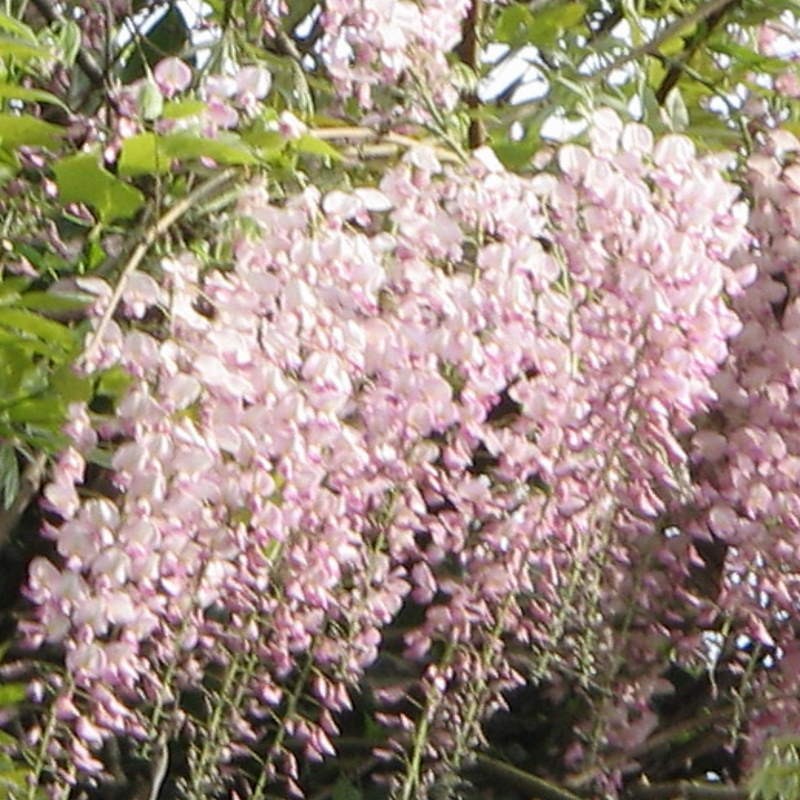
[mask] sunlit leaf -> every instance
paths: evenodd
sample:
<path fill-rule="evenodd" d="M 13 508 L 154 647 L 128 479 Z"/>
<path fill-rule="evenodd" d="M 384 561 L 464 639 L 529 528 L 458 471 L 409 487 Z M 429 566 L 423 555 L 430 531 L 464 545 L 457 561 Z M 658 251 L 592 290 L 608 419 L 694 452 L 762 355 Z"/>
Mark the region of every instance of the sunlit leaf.
<path fill-rule="evenodd" d="M 154 120 L 160 117 L 162 113 L 164 105 L 164 98 L 156 83 L 152 80 L 145 80 L 144 84 L 141 89 L 138 95 L 138 102 L 139 112 L 143 120 Z"/>
<path fill-rule="evenodd" d="M 92 382 L 89 377 L 77 374 L 69 363 L 57 368 L 51 377 L 51 386 L 57 391 L 59 396 L 65 403 L 80 402 L 88 402 L 92 396 Z"/>
<path fill-rule="evenodd" d="M 203 112 L 207 107 L 206 103 L 202 101 L 194 99 L 186 99 L 179 101 L 172 101 L 165 103 L 162 114 L 162 118 L 167 119 L 180 119 L 197 115 Z"/>
<path fill-rule="evenodd" d="M 144 197 L 139 190 L 122 181 L 100 166 L 95 156 L 88 154 L 79 154 L 60 160 L 53 167 L 61 198 L 65 202 L 76 202 L 85 203 L 96 211 L 103 222 L 109 222 L 119 219 L 129 219 L 137 213 L 144 203 Z"/>
<path fill-rule="evenodd" d="M 221 164 L 234 165 L 257 164 L 257 159 L 249 148 L 237 135 L 229 134 L 213 139 L 194 134 L 181 132 L 167 135 L 161 138 L 160 142 L 166 157 L 184 160 L 203 158 L 209 158 Z"/>
<path fill-rule="evenodd" d="M 61 398 L 54 396 L 48 396 L 23 400 L 11 406 L 5 410 L 5 415 L 11 422 L 58 428 L 63 422 L 65 414 L 65 409 Z"/>
<path fill-rule="evenodd" d="M 0 34 L 0 57 L 12 57 L 20 59 L 41 58 L 50 58 L 51 54 L 49 50 L 39 45 L 20 38 Z"/>
<path fill-rule="evenodd" d="M 60 27 L 56 43 L 60 53 L 60 59 L 61 63 L 67 66 L 71 66 L 75 61 L 81 45 L 81 35 L 79 26 L 72 20 L 66 20 L 59 23 Z"/>
<path fill-rule="evenodd" d="M 9 790 L 21 790 L 26 788 L 30 777 L 30 772 L 26 767 L 0 768 L 0 787 Z M 8 795 L 10 799 L 17 795 Z M 37 792 L 37 797 L 40 796 Z"/>
<path fill-rule="evenodd" d="M 173 160 L 186 161 L 208 158 L 220 164 L 231 165 L 256 164 L 257 160 L 251 149 L 237 136 L 230 134 L 224 137 L 212 139 L 194 133 L 182 132 L 163 136 L 152 133 L 142 133 L 129 138 L 122 145 L 118 165 L 119 174 L 125 176 L 165 173 L 169 171 Z"/>
<path fill-rule="evenodd" d="M 96 390 L 98 394 L 105 395 L 114 399 L 120 398 L 127 390 L 131 384 L 132 378 L 128 372 L 120 367 L 111 367 L 102 373 L 97 383 Z"/>
<path fill-rule="evenodd" d="M 498 19 L 495 34 L 498 41 L 516 47 L 521 47 L 528 44 L 543 48 L 551 48 L 558 38 L 565 30 L 573 28 L 582 21 L 586 12 L 586 5 L 581 2 L 553 2 L 533 12 L 525 5 L 518 3 L 505 8 Z"/>
<path fill-rule="evenodd" d="M 117 165 L 118 173 L 123 176 L 133 176 L 145 174 L 158 174 L 165 173 L 169 170 L 170 162 L 159 146 L 159 137 L 153 133 L 146 132 L 130 137 L 123 142 Z"/>
<path fill-rule="evenodd" d="M 15 99 L 28 102 L 45 103 L 58 106 L 66 110 L 69 110 L 65 103 L 55 95 L 49 92 L 42 90 L 23 87 L 16 84 L 6 83 L 0 83 L 0 99 Z"/>
<path fill-rule="evenodd" d="M 689 121 L 689 117 L 687 108 L 679 89 L 676 87 L 670 91 L 665 100 L 663 107 L 663 111 L 668 125 L 673 132 L 684 131 L 688 125 Z"/>
<path fill-rule="evenodd" d="M 14 149 L 22 145 L 35 146 L 47 146 L 55 144 L 59 138 L 65 135 L 66 131 L 62 128 L 43 121 L 33 116 L 24 114 L 0 113 L 0 141 L 4 147 Z"/>
<path fill-rule="evenodd" d="M 7 307 L 0 307 L 0 326 L 17 330 L 22 333 L 42 339 L 67 349 L 72 348 L 75 344 L 74 332 L 64 325 L 24 309 Z"/>
<path fill-rule="evenodd" d="M 495 36 L 498 42 L 508 44 L 515 48 L 528 43 L 535 23 L 534 15 L 526 6 L 516 3 L 503 9 L 495 27 Z"/>
<path fill-rule="evenodd" d="M 71 293 L 32 291 L 21 295 L 15 304 L 26 309 L 54 313 L 66 313 L 79 311 L 85 308 L 92 298 L 85 294 L 76 292 Z"/>
<path fill-rule="evenodd" d="M 341 153 L 328 142 L 309 134 L 305 134 L 292 141 L 292 145 L 297 152 L 305 154 L 319 156 L 329 158 L 337 161 L 342 159 Z"/>
<path fill-rule="evenodd" d="M 33 44 L 37 44 L 37 37 L 31 28 L 19 20 L 2 13 L 0 13 L 0 29 L 25 40 L 29 43 Z"/>
<path fill-rule="evenodd" d="M 716 38 L 709 44 L 709 48 L 716 52 L 729 56 L 732 60 L 732 64 L 738 70 L 750 69 L 773 74 L 785 71 L 789 65 L 784 59 L 765 56 L 749 48 L 729 40 Z"/>
<path fill-rule="evenodd" d="M 26 685 L 23 683 L 11 683 L 0 685 L 0 708 L 3 708 L 15 705 L 25 699 L 26 695 Z"/>

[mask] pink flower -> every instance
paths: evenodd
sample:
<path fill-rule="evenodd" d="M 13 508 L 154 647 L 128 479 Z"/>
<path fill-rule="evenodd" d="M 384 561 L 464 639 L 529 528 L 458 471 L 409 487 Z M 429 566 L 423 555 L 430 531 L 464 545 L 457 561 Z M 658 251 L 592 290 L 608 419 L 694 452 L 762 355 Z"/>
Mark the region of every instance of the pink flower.
<path fill-rule="evenodd" d="M 164 296 L 163 291 L 152 277 L 144 273 L 137 271 L 128 276 L 123 294 L 123 301 L 129 314 L 138 319 L 142 318 L 148 308 L 163 302 Z"/>
<path fill-rule="evenodd" d="M 186 63 L 176 57 L 169 57 L 159 62 L 155 67 L 153 72 L 155 80 L 165 97 L 170 98 L 188 88 L 192 80 L 192 71 Z"/>
<path fill-rule="evenodd" d="M 296 139 L 307 133 L 308 129 L 306 125 L 293 114 L 289 111 L 282 111 L 278 120 L 278 130 L 286 139 Z"/>
<path fill-rule="evenodd" d="M 272 80 L 269 71 L 259 65 L 241 68 L 235 76 L 236 94 L 237 100 L 246 107 L 252 106 L 255 100 L 263 99 L 268 94 Z"/>

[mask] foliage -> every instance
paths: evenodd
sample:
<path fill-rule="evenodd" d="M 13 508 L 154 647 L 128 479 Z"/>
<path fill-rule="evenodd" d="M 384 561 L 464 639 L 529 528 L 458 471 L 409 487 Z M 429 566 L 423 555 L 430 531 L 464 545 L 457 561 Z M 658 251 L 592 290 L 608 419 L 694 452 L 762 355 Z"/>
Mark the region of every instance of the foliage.
<path fill-rule="evenodd" d="M 477 797 L 490 779 L 500 797 L 715 796 L 715 789 L 777 799 L 796 795 L 798 700 L 798 323 L 800 203 L 796 5 L 791 0 L 459 2 L 214 0 L 198 10 L 180 2 L 7 0 L 0 16 L 0 179 L 4 186 L 0 286 L 0 546 L 25 566 L 0 685 L 0 782 L 10 797 L 325 797 Z M 533 744 L 503 737 L 508 719 L 531 727 Z"/>

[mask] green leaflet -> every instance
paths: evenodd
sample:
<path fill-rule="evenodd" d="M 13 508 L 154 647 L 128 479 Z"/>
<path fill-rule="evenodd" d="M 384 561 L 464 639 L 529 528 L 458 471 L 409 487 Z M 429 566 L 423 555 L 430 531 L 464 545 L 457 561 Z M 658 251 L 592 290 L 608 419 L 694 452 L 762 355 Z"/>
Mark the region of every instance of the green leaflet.
<path fill-rule="evenodd" d="M 23 114 L 0 113 L 0 140 L 6 149 L 15 149 L 23 145 L 48 147 L 55 144 L 65 133 L 64 129 L 41 120 L 31 115 Z"/>
<path fill-rule="evenodd" d="M 59 160 L 53 168 L 61 197 L 64 202 L 80 202 L 94 208 L 102 222 L 108 223 L 118 219 L 129 219 L 135 215 L 144 204 L 144 197 L 139 190 L 122 181 L 100 166 L 96 157 L 90 154 L 80 154 Z"/>
<path fill-rule="evenodd" d="M 241 138 L 230 133 L 215 139 L 211 139 L 192 133 L 181 132 L 162 136 L 152 133 L 141 133 L 126 140 L 122 146 L 118 166 L 119 174 L 125 176 L 135 176 L 147 174 L 163 174 L 168 173 L 172 160 L 187 161 L 208 158 L 225 165 L 244 165 L 257 163 L 257 158 Z"/>

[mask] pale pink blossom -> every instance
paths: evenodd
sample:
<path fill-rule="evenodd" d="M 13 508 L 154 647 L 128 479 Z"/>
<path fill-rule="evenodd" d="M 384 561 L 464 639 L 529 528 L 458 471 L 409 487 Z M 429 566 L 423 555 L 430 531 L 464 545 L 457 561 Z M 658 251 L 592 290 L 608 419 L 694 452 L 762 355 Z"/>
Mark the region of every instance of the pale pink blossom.
<path fill-rule="evenodd" d="M 160 61 L 154 68 L 153 75 L 158 85 L 165 97 L 170 98 L 188 88 L 192 80 L 192 71 L 186 63 L 176 57 L 170 57 Z"/>

